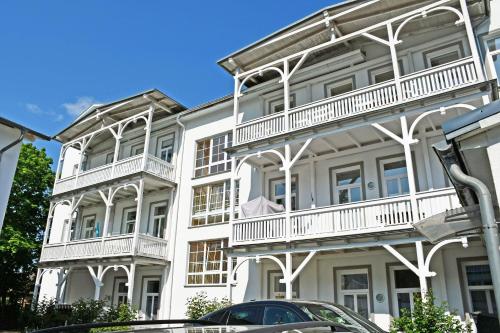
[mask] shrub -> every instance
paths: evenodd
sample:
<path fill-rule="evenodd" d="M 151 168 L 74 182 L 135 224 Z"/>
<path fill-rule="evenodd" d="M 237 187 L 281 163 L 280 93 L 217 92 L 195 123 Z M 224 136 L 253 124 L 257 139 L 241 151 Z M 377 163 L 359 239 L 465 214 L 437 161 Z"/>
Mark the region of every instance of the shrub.
<path fill-rule="evenodd" d="M 227 298 L 223 298 L 219 300 L 217 298 L 209 299 L 206 293 L 202 291 L 187 299 L 187 307 L 186 316 L 190 319 L 196 320 L 211 312 L 221 309 L 231 304 Z"/>
<path fill-rule="evenodd" d="M 421 296 L 416 294 L 414 301 L 414 306 L 413 311 L 403 310 L 402 316 L 393 320 L 391 328 L 392 333 L 400 332 L 411 333 L 468 333 L 472 332 L 470 321 L 465 325 L 451 313 L 447 312 L 446 302 L 439 305 L 434 304 L 435 299 L 431 292 L 429 292 L 423 302 Z"/>

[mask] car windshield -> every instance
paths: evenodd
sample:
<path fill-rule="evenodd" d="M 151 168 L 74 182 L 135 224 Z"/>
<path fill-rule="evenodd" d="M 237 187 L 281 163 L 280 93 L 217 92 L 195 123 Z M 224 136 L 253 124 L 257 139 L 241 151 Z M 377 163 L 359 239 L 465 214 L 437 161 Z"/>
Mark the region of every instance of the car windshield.
<path fill-rule="evenodd" d="M 294 303 L 313 320 L 322 320 L 331 321 L 345 326 L 354 332 L 361 333 L 376 333 L 383 332 L 380 328 L 355 312 L 347 308 L 341 306 L 326 304 L 304 303 Z"/>

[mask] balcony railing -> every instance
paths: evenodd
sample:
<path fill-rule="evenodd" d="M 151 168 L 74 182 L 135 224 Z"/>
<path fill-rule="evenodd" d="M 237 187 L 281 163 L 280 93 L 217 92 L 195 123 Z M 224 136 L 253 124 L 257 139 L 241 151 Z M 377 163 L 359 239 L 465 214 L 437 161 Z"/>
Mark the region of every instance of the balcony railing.
<path fill-rule="evenodd" d="M 453 208 L 458 208 L 460 205 L 454 189 L 450 188 L 432 191 L 417 193 L 418 217 L 413 215 L 411 207 L 410 196 L 407 195 L 325 207 L 295 211 L 290 214 L 290 228 L 287 228 L 285 214 L 275 214 L 264 216 L 239 219 L 232 223 L 232 245 L 241 245 L 276 242 L 290 241 L 316 238 L 345 236 L 389 231 L 394 230 L 412 228 L 410 223 Z"/>
<path fill-rule="evenodd" d="M 141 154 L 117 161 L 115 164 L 109 164 L 95 168 L 82 172 L 76 176 L 67 177 L 56 181 L 53 191 L 54 195 L 77 189 L 82 188 L 125 176 L 134 174 L 138 172 L 143 171 L 168 181 L 174 182 L 174 169 L 173 165 L 154 156 L 148 155 L 145 165 L 143 162 L 145 155 Z"/>
<path fill-rule="evenodd" d="M 45 244 L 42 249 L 40 262 L 48 262 L 70 260 L 100 258 L 126 256 L 141 256 L 159 259 L 166 259 L 168 242 L 166 240 L 146 235 L 139 235 L 135 249 L 133 249 L 133 234 L 128 234 L 101 238 L 97 238 L 71 241 L 67 243 Z"/>
<path fill-rule="evenodd" d="M 289 114 L 289 130 L 285 125 L 285 117 L 284 113 L 273 114 L 248 121 L 236 126 L 236 145 L 243 144 L 318 125 L 377 110 L 449 91 L 477 83 L 478 79 L 472 56 L 453 62 L 400 77 L 401 97 L 397 92 L 397 82 L 393 80 L 358 89 L 354 91 L 290 109 Z"/>

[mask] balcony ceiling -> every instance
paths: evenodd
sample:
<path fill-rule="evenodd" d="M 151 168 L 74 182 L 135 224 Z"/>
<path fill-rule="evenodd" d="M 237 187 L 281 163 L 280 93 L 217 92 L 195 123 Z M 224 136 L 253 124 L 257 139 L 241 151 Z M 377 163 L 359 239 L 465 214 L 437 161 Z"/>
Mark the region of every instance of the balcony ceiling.
<path fill-rule="evenodd" d="M 305 26 L 319 21 L 324 18 L 324 11 L 332 16 L 369 1 L 348 1 L 340 4 L 331 6 L 317 12 L 238 51 L 222 59 L 217 63 L 233 75 L 238 65 L 242 70 L 247 71 L 326 42 L 330 41 L 330 28 L 322 24 L 315 27 L 284 38 L 280 37 Z M 395 1 L 387 0 L 382 0 L 373 4 L 337 18 L 335 22 L 337 29 L 337 35 L 340 30 L 343 36 L 422 7 L 434 1 L 402 0 Z M 456 15 L 448 11 L 442 11 L 434 13 L 430 13 L 426 19 L 418 18 L 411 21 L 403 29 L 402 34 L 409 34 L 454 23 L 457 19 Z M 483 0 L 468 1 L 470 15 L 473 20 L 485 15 L 485 6 Z M 351 51 L 356 44 L 343 43 L 319 52 L 341 52 Z M 459 8 L 459 1 L 453 1 L 447 5 Z M 385 28 L 373 33 L 384 37 Z M 260 83 L 262 79 L 256 78 L 250 85 Z M 305 62 L 304 66 L 309 65 Z"/>
<path fill-rule="evenodd" d="M 109 125 L 132 116 L 148 109 L 152 101 L 156 102 L 159 107 L 157 107 L 156 117 L 163 117 L 186 110 L 186 107 L 163 93 L 156 89 L 146 91 L 130 97 L 102 105 L 94 105 L 84 112 L 69 126 L 56 135 L 55 138 L 62 142 L 67 142 L 86 134 L 97 130 L 103 126 Z"/>

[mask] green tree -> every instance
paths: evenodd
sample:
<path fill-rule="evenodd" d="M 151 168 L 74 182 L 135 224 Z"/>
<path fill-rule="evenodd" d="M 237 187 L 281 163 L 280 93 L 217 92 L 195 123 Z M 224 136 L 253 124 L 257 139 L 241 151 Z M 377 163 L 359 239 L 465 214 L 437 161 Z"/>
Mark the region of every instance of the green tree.
<path fill-rule="evenodd" d="M 232 305 L 227 298 L 217 299 L 218 298 L 209 299 L 206 293 L 202 291 L 197 293 L 193 297 L 189 297 L 186 304 L 187 306 L 186 316 L 190 319 L 196 320 L 211 312 L 221 309 L 230 305 Z"/>
<path fill-rule="evenodd" d="M 49 198 L 54 180 L 54 174 L 51 169 L 52 159 L 48 157 L 44 149 L 39 149 L 31 144 L 23 144 L 21 149 L 4 220 L 4 225 L 0 235 L 0 295 L 0 322 L 5 324 L 18 317 L 13 312 L 20 310 L 34 288 L 34 278 L 36 274 L 36 261 L 39 257 L 42 243 L 43 233 L 47 218 L 49 203 Z"/>

